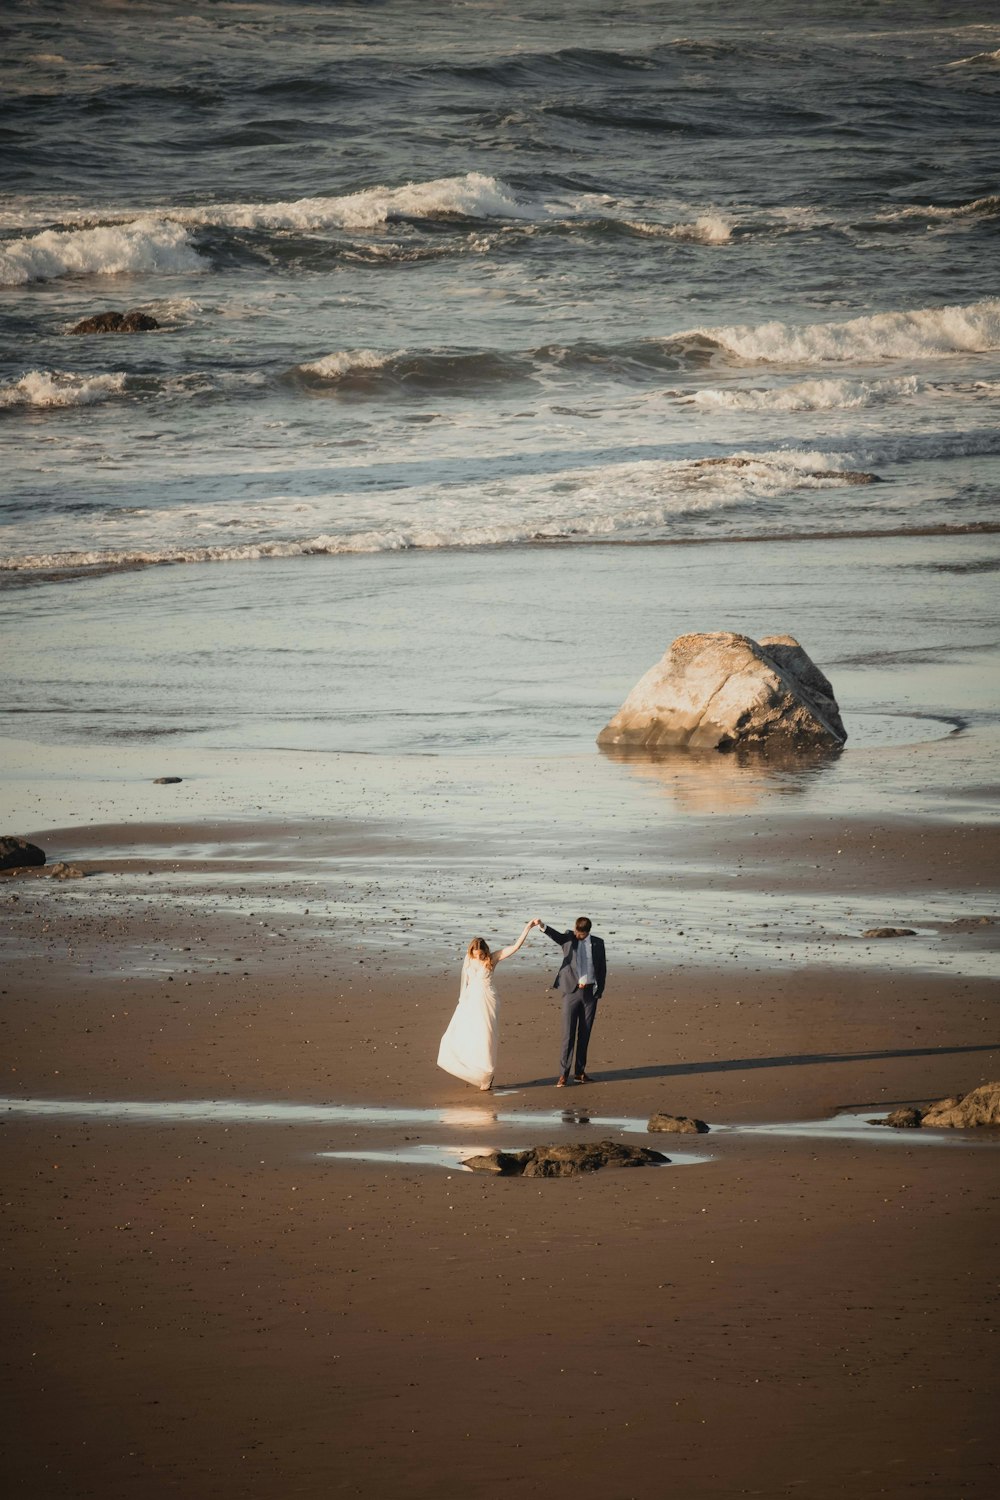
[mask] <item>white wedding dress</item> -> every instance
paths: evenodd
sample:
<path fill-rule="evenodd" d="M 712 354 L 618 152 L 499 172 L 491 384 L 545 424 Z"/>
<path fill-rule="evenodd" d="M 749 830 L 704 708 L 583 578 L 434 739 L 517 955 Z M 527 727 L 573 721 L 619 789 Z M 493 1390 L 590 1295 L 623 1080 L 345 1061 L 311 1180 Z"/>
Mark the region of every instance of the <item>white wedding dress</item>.
<path fill-rule="evenodd" d="M 458 1004 L 440 1044 L 437 1062 L 442 1069 L 481 1089 L 489 1088 L 496 1070 L 498 1046 L 498 1016 L 499 998 L 493 982 L 493 971 L 488 963 L 467 956 L 463 963 L 460 993 Z"/>

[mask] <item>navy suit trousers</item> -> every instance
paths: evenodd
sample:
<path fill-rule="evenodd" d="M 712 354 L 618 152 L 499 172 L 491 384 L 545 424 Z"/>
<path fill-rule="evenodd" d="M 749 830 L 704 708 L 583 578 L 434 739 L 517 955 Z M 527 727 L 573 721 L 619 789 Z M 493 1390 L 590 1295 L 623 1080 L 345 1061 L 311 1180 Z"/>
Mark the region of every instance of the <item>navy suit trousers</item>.
<path fill-rule="evenodd" d="M 585 1071 L 590 1037 L 594 1022 L 597 1005 L 595 986 L 589 985 L 563 995 L 563 1025 L 560 1075 L 570 1073 L 575 1049 L 575 1066 L 572 1071 L 579 1074 Z"/>

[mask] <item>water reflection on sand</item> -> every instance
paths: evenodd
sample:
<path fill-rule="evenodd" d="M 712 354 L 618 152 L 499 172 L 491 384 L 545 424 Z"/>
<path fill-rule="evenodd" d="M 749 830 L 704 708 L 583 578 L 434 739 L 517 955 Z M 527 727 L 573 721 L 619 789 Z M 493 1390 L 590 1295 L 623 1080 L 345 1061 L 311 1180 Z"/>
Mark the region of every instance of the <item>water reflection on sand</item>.
<path fill-rule="evenodd" d="M 937 740 L 956 732 L 961 726 L 957 721 L 942 716 L 844 713 L 849 738 L 847 747 L 804 748 L 778 744 L 761 747 L 737 746 L 728 751 L 683 748 L 647 750 L 624 746 L 600 745 L 599 750 L 606 759 L 625 765 L 633 776 L 664 792 L 681 810 L 690 813 L 750 811 L 769 798 L 799 797 L 838 772 L 845 754 Z"/>
<path fill-rule="evenodd" d="M 505 1110 L 488 1104 L 430 1107 L 298 1104 L 280 1101 L 196 1100 L 114 1101 L 0 1097 L 0 1117 L 15 1119 L 70 1119 L 122 1124 L 171 1124 L 258 1125 L 321 1126 L 353 1130 L 355 1139 L 337 1148 L 314 1153 L 317 1159 L 419 1164 L 460 1169 L 464 1159 L 493 1149 L 518 1150 L 543 1140 L 567 1141 L 583 1132 L 592 1138 L 620 1135 L 649 1136 L 646 1117 L 599 1115 L 581 1107 L 550 1111 Z M 768 1141 L 775 1138 L 911 1146 L 1000 1147 L 1000 1131 L 963 1132 L 931 1129 L 904 1132 L 879 1127 L 883 1111 L 846 1111 L 825 1120 L 711 1125 L 704 1136 L 682 1136 L 683 1149 L 677 1149 L 678 1136 L 658 1134 L 654 1139 L 673 1165 L 707 1163 L 734 1138 Z M 423 1141 L 406 1133 L 398 1144 L 374 1146 L 355 1138 L 365 1127 L 400 1132 L 417 1130 L 466 1137 L 460 1145 L 452 1139 Z M 470 1142 L 467 1132 L 480 1138 Z"/>

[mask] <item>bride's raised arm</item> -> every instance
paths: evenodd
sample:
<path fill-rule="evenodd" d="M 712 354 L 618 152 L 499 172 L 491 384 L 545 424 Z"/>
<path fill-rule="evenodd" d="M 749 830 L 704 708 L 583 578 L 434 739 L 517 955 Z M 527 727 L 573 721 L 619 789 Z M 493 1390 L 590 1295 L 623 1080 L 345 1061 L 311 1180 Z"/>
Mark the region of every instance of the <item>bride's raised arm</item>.
<path fill-rule="evenodd" d="M 510 957 L 518 951 L 525 941 L 529 933 L 535 924 L 534 920 L 530 920 L 525 926 L 517 940 L 512 944 L 506 947 L 496 954 L 496 962 L 499 962 Z"/>

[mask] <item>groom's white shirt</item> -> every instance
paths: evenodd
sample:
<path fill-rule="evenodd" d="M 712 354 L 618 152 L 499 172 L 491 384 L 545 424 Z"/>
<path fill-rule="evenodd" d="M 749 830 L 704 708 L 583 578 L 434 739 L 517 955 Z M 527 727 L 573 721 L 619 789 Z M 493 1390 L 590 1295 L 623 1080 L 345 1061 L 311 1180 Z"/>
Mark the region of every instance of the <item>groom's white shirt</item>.
<path fill-rule="evenodd" d="M 589 935 L 578 943 L 576 954 L 576 964 L 578 976 L 578 987 L 585 985 L 594 985 L 596 981 L 593 964 L 591 939 Z"/>

